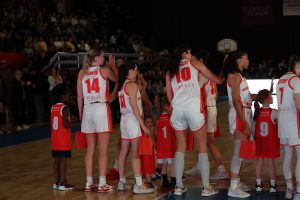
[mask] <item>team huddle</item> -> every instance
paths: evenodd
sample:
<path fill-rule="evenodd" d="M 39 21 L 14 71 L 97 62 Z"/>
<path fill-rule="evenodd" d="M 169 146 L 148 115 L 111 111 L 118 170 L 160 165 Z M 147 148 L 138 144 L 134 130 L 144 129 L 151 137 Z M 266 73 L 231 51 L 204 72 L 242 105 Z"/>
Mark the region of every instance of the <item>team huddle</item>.
<path fill-rule="evenodd" d="M 119 181 L 117 189 L 123 191 L 131 188 L 134 194 L 155 192 L 156 187 L 152 182 L 152 176 L 158 166 L 161 170 L 162 183 L 161 190 L 173 190 L 175 195 L 181 195 L 188 190 L 183 183 L 185 160 L 185 151 L 194 149 L 198 154 L 198 160 L 194 167 L 185 173 L 192 175 L 201 175 L 202 188 L 200 196 L 211 196 L 219 192 L 210 184 L 210 180 L 230 178 L 230 186 L 228 190 L 228 196 L 233 197 L 246 198 L 250 196 L 247 186 L 240 181 L 240 171 L 243 158 L 239 155 L 245 141 L 253 138 L 256 142 L 256 191 L 261 193 L 263 185 L 261 179 L 264 158 L 268 160 L 270 171 L 270 193 L 277 193 L 275 158 L 280 157 L 280 145 L 284 145 L 284 155 L 283 170 L 286 183 L 286 198 L 300 199 L 300 68 L 300 57 L 291 55 L 289 72 L 281 77 L 276 88 L 278 103 L 278 111 L 269 107 L 273 102 L 272 96 L 273 86 L 273 81 L 270 90 L 264 88 L 257 94 L 251 94 L 246 79 L 243 75 L 243 71 L 247 70 L 249 64 L 248 53 L 239 51 L 230 53 L 224 60 L 222 73 L 218 76 L 212 73 L 206 66 L 206 58 L 203 52 L 191 52 L 189 48 L 184 46 L 178 46 L 173 52 L 169 68 L 165 76 L 166 96 L 154 99 L 157 115 L 156 120 L 151 116 L 151 108 L 144 112 L 143 105 L 149 108 L 149 100 L 146 93 L 142 78 L 139 74 L 138 65 L 134 63 L 126 63 L 116 67 L 113 57 L 109 57 L 109 67 L 103 67 L 104 59 L 103 51 L 95 49 L 89 50 L 84 60 L 83 69 L 78 73 L 77 88 L 77 96 L 79 115 L 81 122 L 81 132 L 86 135 L 87 146 L 85 158 L 85 164 L 86 182 L 85 191 L 110 192 L 114 188 L 106 182 L 109 136 L 112 131 L 112 117 L 109 103 L 119 98 L 121 118 L 120 125 L 121 135 L 118 148 L 118 155 L 116 169 L 119 174 Z M 54 159 L 54 174 L 55 182 L 52 189 L 63 190 L 75 189 L 73 185 L 68 184 L 66 178 L 66 158 L 71 156 L 70 112 L 65 103 L 69 97 L 63 87 L 58 93 L 60 101 L 51 108 L 51 127 L 52 155 Z M 228 114 L 229 124 L 229 130 L 234 140 L 234 148 L 229 173 L 224 166 L 220 152 L 215 143 L 215 138 L 218 134 L 217 111 L 216 105 L 217 97 L 217 89 L 216 84 L 221 84 L 226 81 L 230 109 Z M 134 187 L 127 183 L 125 176 L 126 161 L 129 151 L 131 151 L 131 165 L 134 178 Z M 94 184 L 92 172 L 93 166 L 93 156 L 97 146 L 99 154 L 98 159 L 99 184 Z M 296 177 L 297 184 L 295 191 L 292 180 L 291 164 L 294 148 L 297 154 Z M 217 172 L 210 177 L 210 165 L 208 157 L 208 149 L 217 165 Z M 110 95 L 109 86 L 109 80 L 117 83 L 114 90 Z M 251 107 L 254 100 L 255 112 L 253 117 Z M 170 171 L 171 181 L 168 180 L 167 171 Z"/>

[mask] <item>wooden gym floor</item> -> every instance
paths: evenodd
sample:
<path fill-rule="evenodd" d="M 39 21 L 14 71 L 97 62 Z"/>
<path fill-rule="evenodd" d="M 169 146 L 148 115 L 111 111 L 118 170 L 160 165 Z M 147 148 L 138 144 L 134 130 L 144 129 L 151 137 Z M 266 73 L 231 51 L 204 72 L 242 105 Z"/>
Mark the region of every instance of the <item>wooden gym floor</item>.
<path fill-rule="evenodd" d="M 14 200 L 18 199 L 27 200 L 31 199 L 52 200 L 69 199 L 80 200 L 123 200 L 175 199 L 170 194 L 168 195 L 160 192 L 160 180 L 154 182 L 158 187 L 158 192 L 148 195 L 133 195 L 131 191 L 122 192 L 116 191 L 104 194 L 82 192 L 85 185 L 84 162 L 85 149 L 73 149 L 72 154 L 72 158 L 68 160 L 68 165 L 67 170 L 69 182 L 76 185 L 78 189 L 74 191 L 63 192 L 59 191 L 53 191 L 51 187 L 53 183 L 52 166 L 52 160 L 50 150 L 50 138 L 0 148 L 0 200 Z M 233 148 L 233 139 L 228 133 L 228 122 L 227 118 L 228 110 L 228 102 L 223 102 L 218 104 L 218 117 L 220 128 L 223 135 L 216 140 L 218 146 L 222 154 L 225 166 L 229 170 L 230 161 Z M 255 181 L 255 161 L 244 161 L 241 173 L 241 180 L 250 186 L 254 189 Z M 114 127 L 115 131 L 111 136 L 109 151 L 109 159 L 108 170 L 112 168 L 117 155 L 117 144 L 120 133 L 118 123 Z M 279 190 L 284 191 L 285 187 L 282 172 L 282 157 L 276 161 L 277 171 L 277 183 Z M 185 197 L 195 191 L 199 191 L 194 188 L 201 185 L 200 177 L 188 177 L 185 183 L 187 187 L 193 187 Z M 185 169 L 191 168 L 197 161 L 196 153 L 186 153 Z M 216 181 L 211 184 L 220 189 L 227 189 L 229 185 L 229 180 Z M 263 182 L 265 183 L 265 190 L 268 189 L 269 182 L 267 165 L 265 165 Z M 127 179 L 132 182 L 132 173 L 130 169 L 130 159 L 128 159 L 126 173 Z M 98 177 L 96 161 L 94 164 L 94 180 L 97 181 Z M 211 162 L 211 175 L 215 172 L 216 167 L 214 162 L 210 158 Z M 208 198 L 211 199 L 227 199 L 226 191 L 222 190 L 223 197 L 218 196 L 218 198 Z M 116 187 L 119 181 L 117 180 L 107 182 Z M 283 199 L 279 196 L 274 199 Z M 26 133 L 17 133 L 21 135 Z M 182 198 L 186 200 L 191 198 Z"/>

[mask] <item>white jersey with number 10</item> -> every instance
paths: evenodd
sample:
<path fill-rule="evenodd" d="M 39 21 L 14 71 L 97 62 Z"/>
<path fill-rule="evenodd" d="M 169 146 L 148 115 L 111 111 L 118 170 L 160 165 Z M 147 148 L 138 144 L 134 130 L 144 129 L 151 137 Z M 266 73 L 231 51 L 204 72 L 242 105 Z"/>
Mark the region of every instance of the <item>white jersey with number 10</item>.
<path fill-rule="evenodd" d="M 199 82 L 198 83 L 199 77 L 199 72 L 192 64 L 190 60 L 184 59 L 180 61 L 179 71 L 173 78 L 172 76 L 171 82 L 173 93 L 174 94 L 172 102 L 172 107 L 177 110 L 190 111 L 196 112 L 200 111 L 201 96 Z"/>

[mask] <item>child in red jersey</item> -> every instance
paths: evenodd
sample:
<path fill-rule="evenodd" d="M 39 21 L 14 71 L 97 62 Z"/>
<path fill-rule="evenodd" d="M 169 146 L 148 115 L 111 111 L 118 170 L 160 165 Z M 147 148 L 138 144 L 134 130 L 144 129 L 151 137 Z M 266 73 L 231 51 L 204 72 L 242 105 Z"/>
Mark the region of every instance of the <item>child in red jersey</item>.
<path fill-rule="evenodd" d="M 141 171 L 145 178 L 146 179 L 145 184 L 147 187 L 148 188 L 155 188 L 154 184 L 152 182 L 152 177 L 151 175 L 156 173 L 155 154 L 154 156 L 154 153 L 151 155 L 141 155 Z M 151 134 L 151 139 L 153 139 L 155 130 L 154 121 L 151 115 L 146 115 L 144 120 L 145 122 L 145 126 L 150 130 Z M 147 135 L 146 137 L 148 137 Z M 154 152 L 154 150 L 152 151 Z M 153 147 L 154 149 L 154 146 Z"/>
<path fill-rule="evenodd" d="M 66 172 L 67 162 L 67 158 L 71 156 L 71 147 L 72 149 L 71 140 L 71 131 L 70 126 L 71 128 L 70 117 L 70 112 L 68 108 L 65 104 L 68 100 L 68 95 L 65 86 L 61 84 L 56 87 L 55 91 L 55 95 L 59 98 L 59 103 L 54 104 L 51 109 L 51 142 L 52 156 L 54 159 L 53 167 L 55 183 L 53 185 L 53 189 L 64 191 L 71 190 L 75 188 L 74 186 L 67 183 Z"/>
<path fill-rule="evenodd" d="M 256 191 L 261 193 L 262 189 L 262 183 L 261 179 L 263 163 L 264 159 L 267 159 L 269 164 L 270 182 L 270 189 L 269 189 L 271 193 L 277 193 L 276 182 L 276 175 L 275 158 L 280 157 L 280 144 L 279 139 L 277 133 L 277 123 L 278 115 L 277 110 L 270 108 L 270 106 L 273 102 L 272 96 L 273 86 L 273 81 L 272 86 L 270 91 L 266 89 L 260 90 L 257 96 L 257 100 L 255 102 L 255 113 L 253 118 L 255 122 L 255 129 L 256 151 L 257 160 L 256 169 Z M 262 107 L 259 106 L 258 102 L 262 104 Z"/>
<path fill-rule="evenodd" d="M 174 132 L 173 128 L 171 127 L 170 120 L 171 107 L 169 103 L 166 99 L 163 99 L 161 105 L 161 113 L 158 118 L 156 122 L 156 132 L 155 134 L 156 138 L 156 142 L 157 164 L 162 164 L 162 169 L 161 173 L 162 175 L 162 179 L 161 190 L 164 191 L 175 188 L 176 182 L 174 167 L 174 156 L 176 148 L 175 145 L 176 144 Z M 167 170 L 168 164 L 170 167 L 171 179 L 171 183 L 169 183 L 167 175 Z"/>

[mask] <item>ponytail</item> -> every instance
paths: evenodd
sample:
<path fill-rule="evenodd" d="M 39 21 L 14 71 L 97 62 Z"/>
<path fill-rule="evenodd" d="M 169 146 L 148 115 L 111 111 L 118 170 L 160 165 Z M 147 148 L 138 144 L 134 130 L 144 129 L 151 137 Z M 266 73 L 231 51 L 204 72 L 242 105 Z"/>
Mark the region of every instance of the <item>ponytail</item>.
<path fill-rule="evenodd" d="M 254 113 L 253 120 L 256 121 L 257 121 L 258 118 L 260 114 L 261 110 L 261 108 L 260 108 L 258 100 L 257 99 L 254 103 L 255 112 Z"/>
<path fill-rule="evenodd" d="M 87 70 L 92 64 L 93 60 L 94 62 L 95 57 L 100 55 L 103 51 L 104 50 L 93 48 L 91 48 L 87 53 L 84 58 L 83 61 L 83 70 L 84 74 L 86 74 Z"/>

